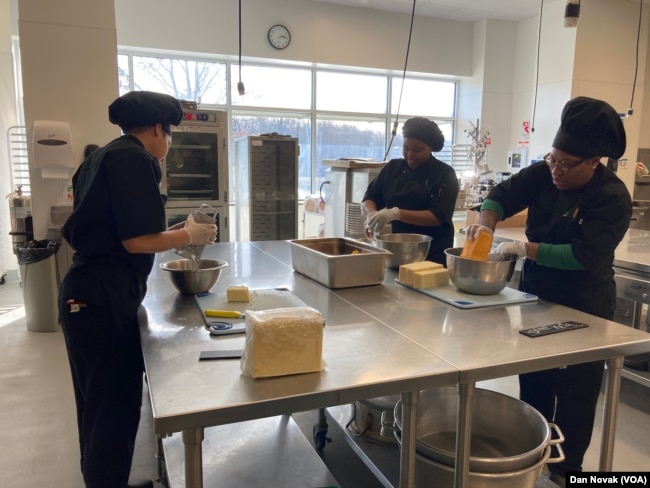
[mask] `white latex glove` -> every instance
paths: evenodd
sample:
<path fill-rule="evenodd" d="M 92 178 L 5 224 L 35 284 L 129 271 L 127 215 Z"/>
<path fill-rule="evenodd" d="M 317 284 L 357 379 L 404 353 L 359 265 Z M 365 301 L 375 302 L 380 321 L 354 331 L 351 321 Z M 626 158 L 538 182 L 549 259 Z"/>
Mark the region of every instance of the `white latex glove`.
<path fill-rule="evenodd" d="M 214 244 L 217 234 L 217 228 L 215 224 L 200 224 L 195 222 L 192 214 L 190 214 L 187 219 L 183 228 L 188 234 L 190 238 L 190 244 L 205 245 Z"/>
<path fill-rule="evenodd" d="M 518 258 L 522 258 L 526 257 L 526 251 L 525 242 L 521 241 L 515 241 L 513 242 L 502 242 L 497 246 L 496 251 L 498 254 L 513 255 L 517 256 Z"/>
<path fill-rule="evenodd" d="M 167 228 L 168 231 L 173 230 L 178 230 L 182 229 L 185 225 L 185 221 L 181 221 Z"/>
<path fill-rule="evenodd" d="M 370 211 L 366 216 L 366 218 L 364 224 L 364 232 L 367 238 L 371 239 L 375 236 L 373 236 L 373 232 L 369 227 L 369 220 L 378 212 L 376 211 Z"/>
<path fill-rule="evenodd" d="M 399 220 L 400 216 L 400 211 L 398 207 L 393 207 L 391 208 L 385 208 L 376 212 L 370 214 L 366 220 L 366 227 L 375 232 L 379 232 L 383 229 L 385 225 L 395 220 Z"/>
<path fill-rule="evenodd" d="M 488 227 L 482 225 L 476 224 L 470 224 L 465 230 L 465 239 L 470 241 L 476 239 L 479 233 L 484 232 L 489 233 L 487 234 L 493 235 L 493 231 Z"/>

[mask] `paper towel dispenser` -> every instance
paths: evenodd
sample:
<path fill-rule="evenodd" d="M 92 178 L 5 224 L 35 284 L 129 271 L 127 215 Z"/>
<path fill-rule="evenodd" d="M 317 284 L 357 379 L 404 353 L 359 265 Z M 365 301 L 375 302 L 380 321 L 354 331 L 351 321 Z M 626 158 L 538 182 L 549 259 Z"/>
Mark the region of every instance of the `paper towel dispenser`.
<path fill-rule="evenodd" d="M 33 131 L 33 167 L 41 169 L 43 178 L 61 178 L 66 179 L 71 175 L 71 170 L 75 168 L 75 160 L 71 140 L 70 126 L 67 122 L 61 121 L 42 120 L 34 122 Z"/>

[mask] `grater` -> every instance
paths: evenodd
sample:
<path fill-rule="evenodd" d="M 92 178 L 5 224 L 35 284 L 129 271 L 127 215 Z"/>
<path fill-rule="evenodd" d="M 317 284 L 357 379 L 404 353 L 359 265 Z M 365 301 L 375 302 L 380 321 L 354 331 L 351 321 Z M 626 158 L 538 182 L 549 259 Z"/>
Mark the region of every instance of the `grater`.
<path fill-rule="evenodd" d="M 198 263 L 199 262 L 204 251 L 205 245 L 195 244 L 189 244 L 172 250 L 177 254 Z M 216 215 L 217 210 L 206 204 L 202 204 L 201 207 L 193 212 L 193 216 L 196 223 L 205 224 L 215 224 L 216 222 L 214 215 Z M 208 212 L 212 212 L 211 216 Z"/>

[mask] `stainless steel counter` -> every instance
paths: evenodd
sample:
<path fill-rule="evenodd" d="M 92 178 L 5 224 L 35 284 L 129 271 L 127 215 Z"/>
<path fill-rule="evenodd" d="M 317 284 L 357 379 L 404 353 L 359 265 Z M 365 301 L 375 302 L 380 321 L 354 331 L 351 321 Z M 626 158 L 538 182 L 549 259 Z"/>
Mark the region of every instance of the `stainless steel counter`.
<path fill-rule="evenodd" d="M 206 249 L 204 257 L 223 259 L 229 263 L 216 287 L 224 287 L 233 284 L 245 284 L 253 289 L 283 286 L 292 289 L 295 295 L 324 315 L 326 322 L 323 343 L 324 372 L 256 380 L 241 375 L 239 360 L 197 361 L 202 350 L 241 349 L 244 344 L 243 334 L 210 338 L 193 297 L 177 294 L 163 270 L 155 270 L 151 276 L 143 315 L 141 333 L 154 419 L 154 431 L 160 435 L 182 431 L 185 445 L 185 486 L 202 487 L 201 446 L 204 427 L 213 426 L 346 403 L 367 398 L 403 393 L 408 406 L 412 405 L 414 393 L 423 388 L 456 384 L 458 376 L 456 368 L 343 300 L 319 284 L 292 271 L 285 263 L 291 261 L 289 246 L 285 241 L 268 243 L 267 248 L 274 250 L 274 258 L 252 243 L 229 243 L 217 244 Z M 415 425 L 413 415 L 412 432 L 404 457 L 404 476 L 412 476 L 415 446 L 414 439 Z M 172 254 L 163 254 L 158 261 L 173 259 Z M 412 486 L 412 481 L 404 480 L 402 486 Z"/>
<path fill-rule="evenodd" d="M 631 322 L 632 327 L 641 330 L 647 330 L 646 324 L 642 323 L 643 307 L 650 305 L 650 232 L 631 228 L 627 232 L 615 251 L 615 258 L 613 264 L 614 276 L 617 287 L 617 297 L 633 302 Z M 495 232 L 495 241 L 500 242 L 516 240 L 526 240 L 525 228 L 503 228 L 499 230 L 498 226 Z M 625 368 L 622 373 L 625 377 L 643 385 L 650 387 L 650 373 Z"/>
<path fill-rule="evenodd" d="M 471 401 L 476 381 L 599 359 L 607 359 L 607 389 L 600 469 L 610 471 L 622 356 L 650 350 L 650 334 L 546 302 L 468 310 L 460 310 L 395 283 L 396 272 L 388 270 L 383 285 L 337 290 L 330 290 L 292 271 L 289 244 L 283 240 L 249 243 L 223 243 L 208 247 L 205 256 L 230 262 L 217 287 L 243 283 L 251 288 L 288 287 L 307 304 L 322 312 L 326 320 L 323 355 L 327 365 L 324 373 L 255 380 L 241 375 L 238 361 L 197 361 L 201 350 L 242 348 L 243 336 L 209 337 L 194 299 L 176 294 L 163 270 L 152 273 L 145 305 L 148 316 L 142 320 L 142 338 L 154 418 L 154 429 L 158 435 L 182 431 L 185 444 L 186 486 L 202 486 L 201 443 L 204 427 L 335 405 L 400 393 L 405 405 L 400 487 L 413 487 L 414 423 L 418 389 L 458 383 L 460 395 L 455 488 L 468 486 Z M 518 333 L 518 329 L 570 319 L 590 323 L 588 329 L 532 340 Z M 170 259 L 170 255 L 162 255 L 159 260 Z"/>

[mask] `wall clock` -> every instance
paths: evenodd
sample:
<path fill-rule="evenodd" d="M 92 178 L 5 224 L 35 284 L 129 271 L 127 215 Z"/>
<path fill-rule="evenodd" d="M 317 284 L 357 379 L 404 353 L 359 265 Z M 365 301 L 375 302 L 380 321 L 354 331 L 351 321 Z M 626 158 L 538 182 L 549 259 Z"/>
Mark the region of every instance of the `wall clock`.
<path fill-rule="evenodd" d="M 268 34 L 268 40 L 272 47 L 279 50 L 284 49 L 290 44 L 291 39 L 291 35 L 287 27 L 281 24 L 277 24 L 269 28 Z"/>

